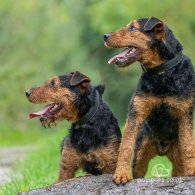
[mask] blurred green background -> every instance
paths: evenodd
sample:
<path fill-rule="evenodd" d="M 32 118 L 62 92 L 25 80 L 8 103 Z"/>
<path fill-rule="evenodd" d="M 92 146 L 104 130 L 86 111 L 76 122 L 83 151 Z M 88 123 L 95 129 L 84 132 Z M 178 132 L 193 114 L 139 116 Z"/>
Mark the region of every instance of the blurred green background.
<path fill-rule="evenodd" d="M 94 0 L 30 0 L 26 1 L 22 0 L 0 0 L 0 111 L 0 145 L 25 145 L 42 143 L 51 141 L 53 147 L 58 151 L 58 144 L 66 132 L 67 123 L 61 123 L 55 129 L 49 130 L 45 130 L 40 125 L 38 120 L 28 120 L 28 113 L 41 107 L 29 103 L 25 97 L 24 93 L 26 89 L 38 85 L 54 75 L 62 75 L 77 70 L 90 77 L 94 85 L 104 83 L 106 87 L 104 98 L 111 107 L 118 119 L 121 127 L 122 127 L 125 121 L 129 99 L 135 88 L 138 80 L 141 73 L 141 69 L 138 63 L 124 69 L 120 69 L 112 65 L 107 64 L 108 59 L 119 51 L 112 49 L 105 49 L 103 41 L 103 34 L 109 32 L 126 25 L 130 20 L 145 17 L 155 16 L 161 19 L 173 30 L 176 37 L 180 40 L 184 47 L 184 53 L 190 56 L 193 63 L 195 60 L 195 16 L 194 12 L 195 0 L 138 0 L 106 0 L 102 1 Z M 45 183 L 40 181 L 40 186 Z M 55 180 L 53 178 L 48 183 Z"/>

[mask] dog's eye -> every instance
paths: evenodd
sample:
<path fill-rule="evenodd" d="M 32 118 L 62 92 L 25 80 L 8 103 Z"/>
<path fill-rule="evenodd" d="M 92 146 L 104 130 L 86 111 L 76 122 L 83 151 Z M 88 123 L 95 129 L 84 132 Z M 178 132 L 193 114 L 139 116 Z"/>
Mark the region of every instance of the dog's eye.
<path fill-rule="evenodd" d="M 50 83 L 50 86 L 53 86 L 51 87 L 55 86 L 55 81 L 53 79 Z"/>
<path fill-rule="evenodd" d="M 136 28 L 134 25 L 131 25 L 128 29 L 129 31 L 133 31 L 137 29 Z"/>

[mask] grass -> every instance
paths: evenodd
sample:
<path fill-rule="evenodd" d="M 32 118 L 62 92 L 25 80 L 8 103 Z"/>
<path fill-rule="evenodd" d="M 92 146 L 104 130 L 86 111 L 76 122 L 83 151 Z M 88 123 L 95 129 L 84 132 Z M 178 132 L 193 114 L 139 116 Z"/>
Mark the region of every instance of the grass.
<path fill-rule="evenodd" d="M 10 175 L 11 181 L 0 189 L 0 194 L 5 195 L 11 195 L 16 194 L 20 191 L 24 191 L 30 189 L 42 187 L 54 183 L 56 179 L 58 168 L 58 164 L 60 156 L 60 144 L 62 139 L 68 131 L 58 128 L 57 131 L 52 129 L 43 131 L 38 133 L 37 135 L 33 133 L 29 133 L 28 136 L 30 137 L 28 141 L 26 140 L 22 140 L 21 145 L 23 145 L 27 142 L 36 146 L 36 148 L 29 154 L 27 156 L 25 160 L 16 164 L 13 175 Z M 85 174 L 81 170 L 77 172 L 77 176 Z M 16 137 L 20 136 L 20 132 L 15 134 Z M 13 141 L 12 143 L 8 143 L 9 145 L 13 145 Z M 16 140 L 16 145 L 18 142 Z"/>
<path fill-rule="evenodd" d="M 9 130 L 5 129 L 7 130 L 0 131 L 0 146 L 17 146 L 33 144 L 35 141 L 36 139 L 36 142 L 40 139 L 47 135 L 48 133 L 44 132 L 46 131 L 38 130 L 28 130 L 22 131 L 15 129 L 17 130 Z"/>
<path fill-rule="evenodd" d="M 34 137 L 38 137 L 38 135 L 32 135 L 31 139 L 29 143 L 33 143 L 37 146 L 36 150 L 32 151 L 23 162 L 18 162 L 18 163 L 14 172 L 16 176 L 18 173 L 22 174 L 22 177 L 18 177 L 12 176 L 11 181 L 0 189 L 0 194 L 5 195 L 3 194 L 10 195 L 17 194 L 18 191 L 23 191 L 41 187 L 55 183 L 58 169 L 58 164 L 60 156 L 59 144 L 64 136 L 64 130 L 59 129 L 57 130 L 47 130 L 39 133 L 40 138 L 35 141 Z M 169 177 L 171 170 L 171 164 L 166 157 L 160 157 L 158 156 L 151 160 L 146 176 L 146 178 L 149 178 L 163 176 Z M 84 174 L 81 170 L 77 172 L 76 177 Z M 21 143 L 27 143 L 25 141 Z"/>
<path fill-rule="evenodd" d="M 18 146 L 35 145 L 39 145 L 53 138 L 55 139 L 59 139 L 58 141 L 64 137 L 67 133 L 68 127 L 69 127 L 69 123 L 65 121 L 60 123 L 55 127 L 49 128 L 45 128 L 40 124 L 39 120 L 32 120 L 31 123 L 33 124 L 29 125 L 25 125 L 25 127 L 23 127 L 19 129 L 11 129 L 7 127 L 3 126 L 3 128 L 1 122 L 0 125 L 0 147 L 7 146 Z M 27 129 L 26 126 L 28 126 L 28 128 Z"/>

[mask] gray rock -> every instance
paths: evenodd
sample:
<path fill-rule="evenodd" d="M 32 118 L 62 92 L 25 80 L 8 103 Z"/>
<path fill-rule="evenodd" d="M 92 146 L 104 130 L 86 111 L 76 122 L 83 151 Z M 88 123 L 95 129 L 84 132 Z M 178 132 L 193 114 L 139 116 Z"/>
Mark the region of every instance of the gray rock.
<path fill-rule="evenodd" d="M 142 179 L 136 179 L 131 181 L 125 185 L 120 185 L 118 186 L 114 184 L 112 180 L 111 175 L 106 174 L 99 176 L 92 176 L 76 178 L 64 181 L 64 182 L 45 187 L 38 189 L 31 190 L 23 192 L 19 192 L 18 195 L 154 195 L 152 194 L 159 195 L 167 195 L 172 194 L 181 195 L 195 195 L 195 177 L 186 177 L 164 178 Z"/>

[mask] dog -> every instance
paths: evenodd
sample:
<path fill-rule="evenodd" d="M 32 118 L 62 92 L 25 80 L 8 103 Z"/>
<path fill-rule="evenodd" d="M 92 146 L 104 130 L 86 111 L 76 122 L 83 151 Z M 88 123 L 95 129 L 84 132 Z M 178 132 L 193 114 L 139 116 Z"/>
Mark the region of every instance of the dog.
<path fill-rule="evenodd" d="M 121 135 L 117 120 L 108 106 L 102 99 L 102 95 L 104 91 L 105 87 L 101 85 L 94 87 L 90 84 L 90 78 L 77 71 L 73 73 L 61 76 L 55 76 L 49 79 L 49 81 L 37 87 L 32 88 L 26 91 L 26 95 L 29 101 L 33 103 L 44 103 L 49 104 L 40 111 L 28 114 L 30 118 L 39 117 L 43 126 L 49 127 L 58 121 L 67 120 L 72 123 L 68 135 L 63 140 L 61 146 L 61 156 L 57 183 L 67 179 L 73 178 L 76 171 L 81 168 L 91 174 L 96 175 L 104 173 L 113 173 L 116 167 L 119 146 Z"/>
<path fill-rule="evenodd" d="M 127 26 L 113 32 L 104 35 L 105 46 L 111 48 L 125 48 L 122 52 L 109 60 L 109 64 L 114 63 L 120 67 L 124 67 L 128 66 L 136 61 L 140 62 L 143 71 L 134 95 L 131 99 L 128 111 L 128 115 L 124 129 L 118 157 L 117 167 L 113 176 L 113 179 L 116 184 L 125 183 L 131 179 L 129 162 L 134 153 L 132 169 L 133 178 L 143 178 L 146 173 L 149 161 L 156 155 L 167 155 L 173 165 L 172 176 L 195 176 L 195 144 L 193 136 L 194 84 L 194 71 L 193 66 L 189 58 L 182 53 L 183 48 L 181 44 L 175 37 L 169 27 L 160 20 L 154 17 L 130 21 Z"/>

